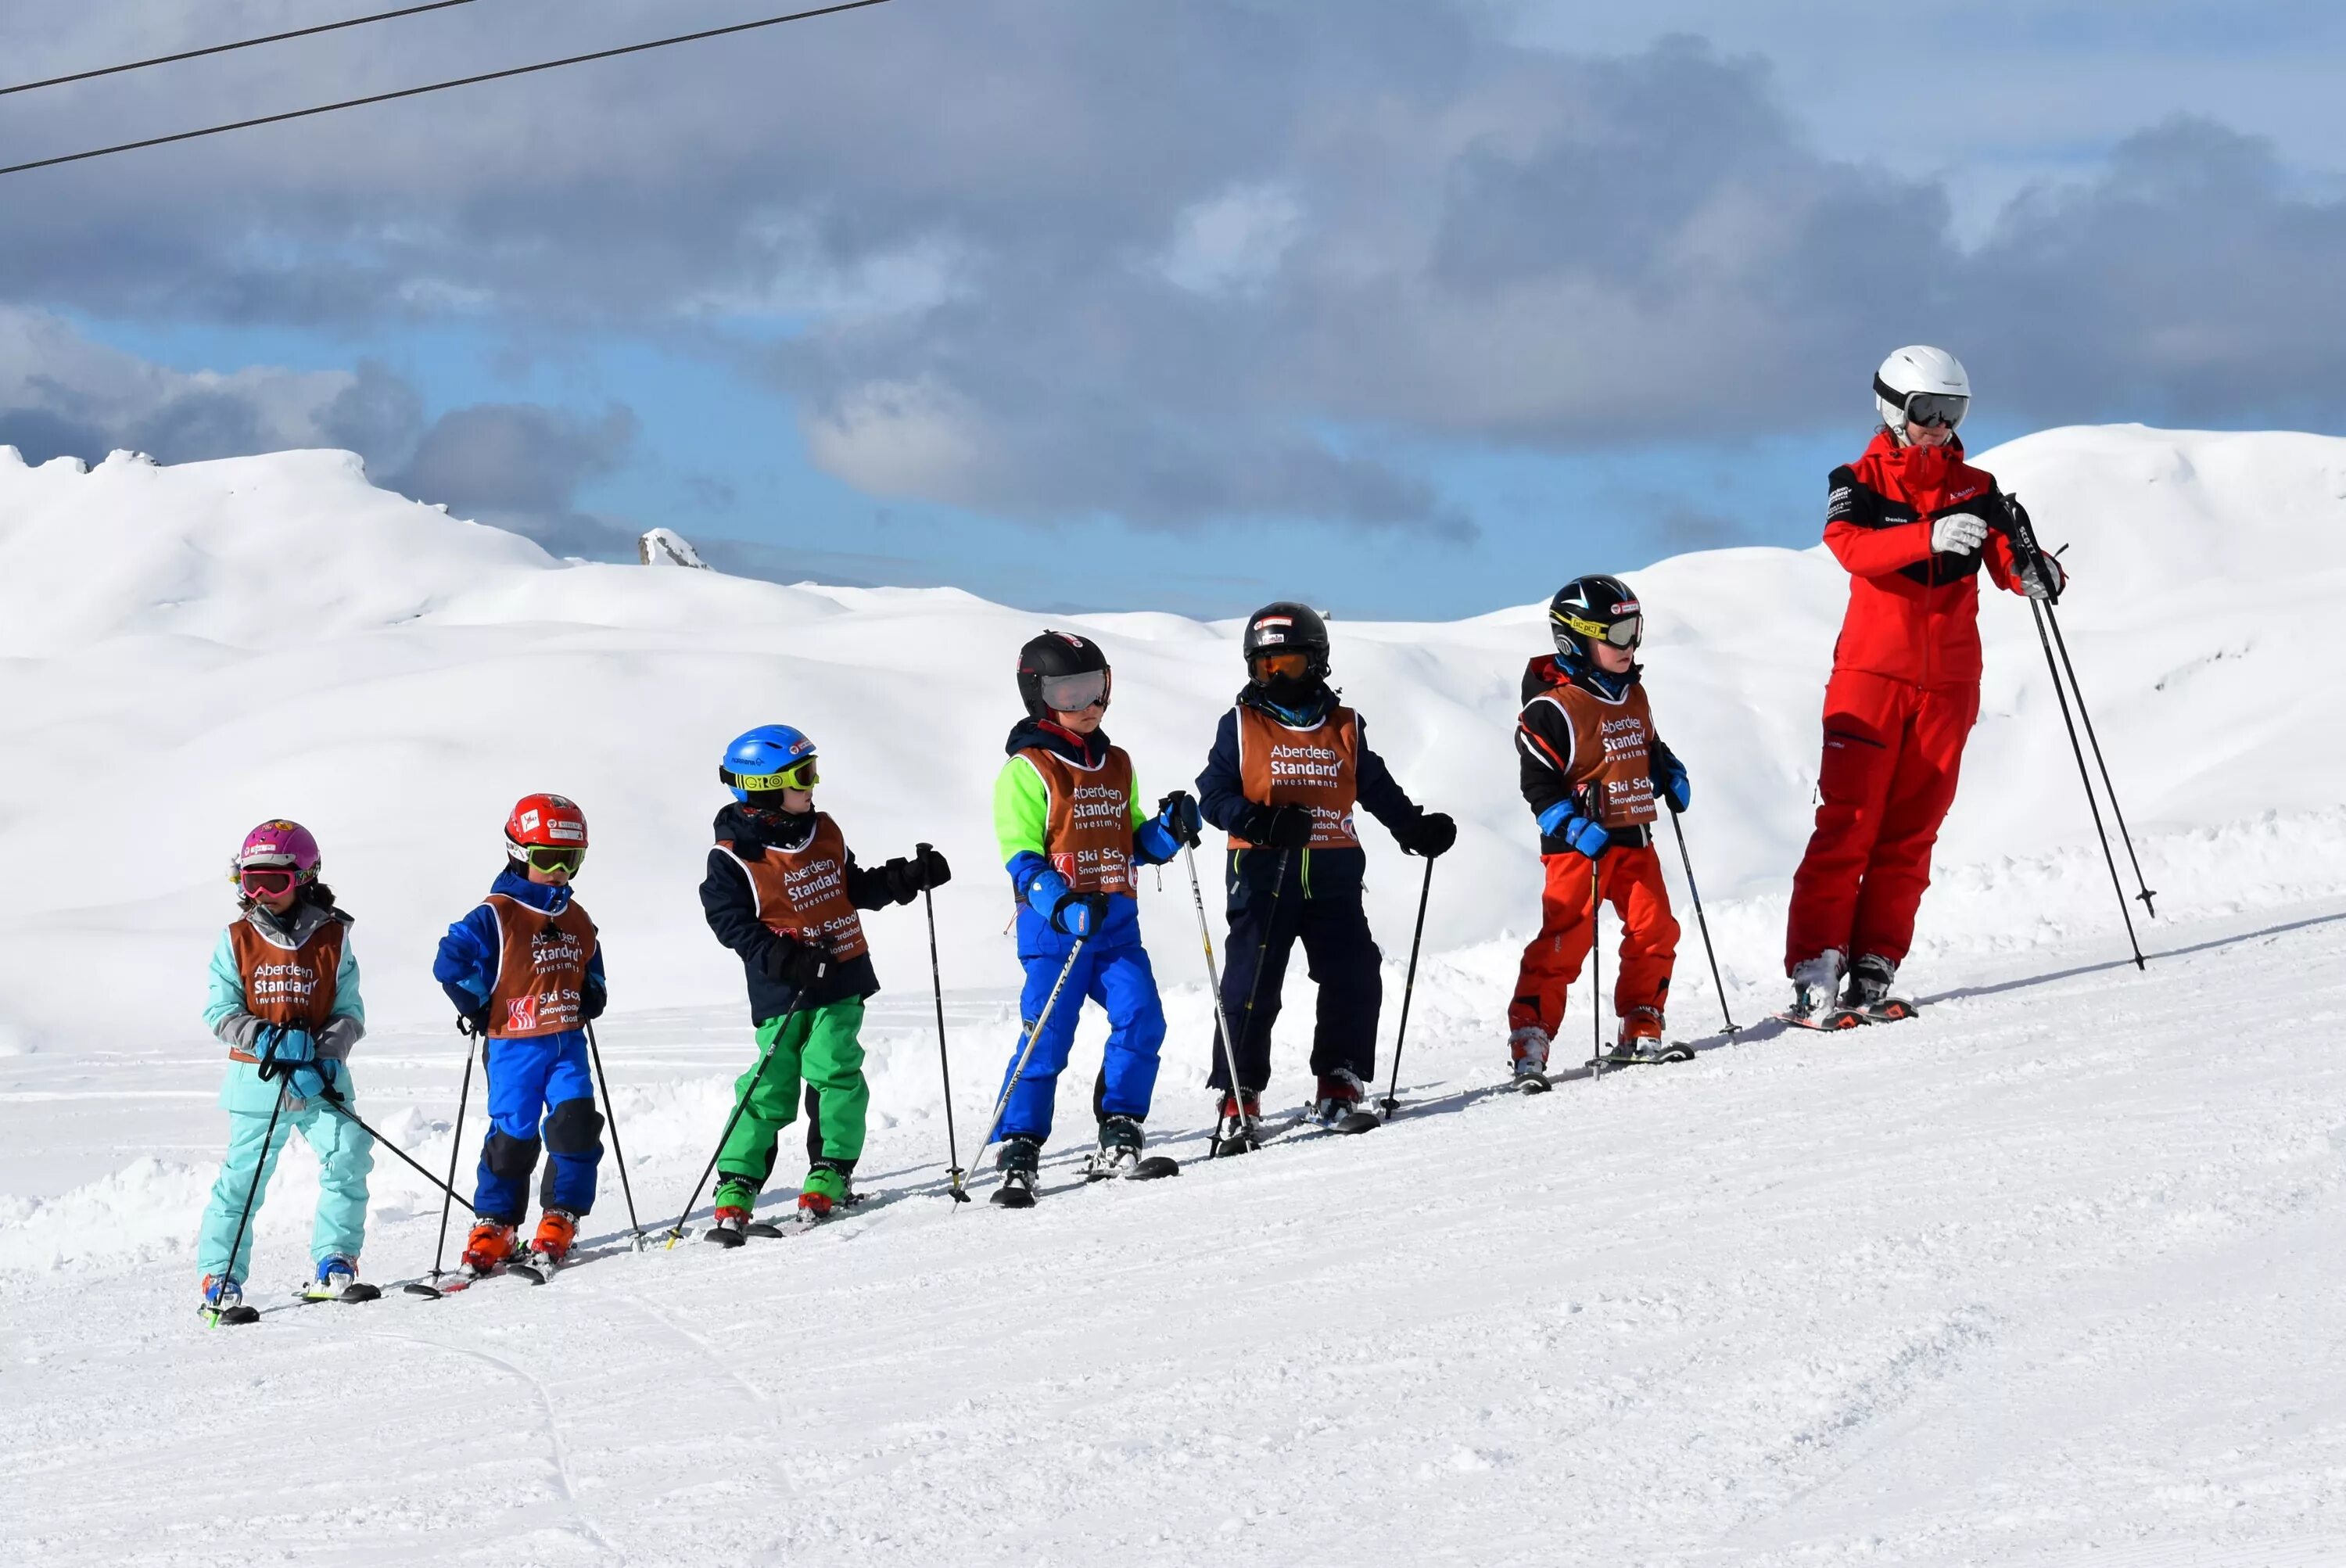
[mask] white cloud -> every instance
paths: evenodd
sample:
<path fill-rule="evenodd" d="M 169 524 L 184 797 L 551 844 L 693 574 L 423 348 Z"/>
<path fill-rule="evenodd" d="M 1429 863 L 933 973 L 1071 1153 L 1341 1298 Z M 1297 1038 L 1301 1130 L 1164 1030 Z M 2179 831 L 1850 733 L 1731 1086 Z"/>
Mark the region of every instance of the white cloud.
<path fill-rule="evenodd" d="M 1171 243 L 1152 261 L 1155 271 L 1178 287 L 1200 295 L 1239 294 L 1259 290 L 1275 276 L 1287 253 L 1303 234 L 1305 213 L 1290 190 L 1278 184 L 1245 183 L 1232 186 L 1210 199 L 1190 206 L 1177 216 Z"/>

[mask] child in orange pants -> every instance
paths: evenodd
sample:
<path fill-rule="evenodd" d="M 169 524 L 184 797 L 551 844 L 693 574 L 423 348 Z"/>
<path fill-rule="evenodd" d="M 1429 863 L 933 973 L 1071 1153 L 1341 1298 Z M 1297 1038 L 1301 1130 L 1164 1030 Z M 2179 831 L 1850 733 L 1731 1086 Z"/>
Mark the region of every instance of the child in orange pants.
<path fill-rule="evenodd" d="M 1615 1045 L 1601 1054 L 1616 1062 L 1668 1059 L 1678 1053 L 1664 1044 L 1665 1010 L 1679 933 L 1651 839 L 1660 804 L 1680 812 L 1690 799 L 1686 769 L 1656 734 L 1634 653 L 1643 636 L 1638 600 L 1618 578 L 1590 575 L 1567 585 L 1550 604 L 1556 657 L 1534 660 L 1527 673 L 1517 735 L 1522 791 L 1539 825 L 1545 873 L 1542 929 L 1525 951 L 1508 1019 L 1512 1071 L 1529 1086 L 1544 1086 L 1551 1043 L 1562 1026 L 1568 994 L 1594 945 L 1598 899 L 1612 904 L 1623 926 L 1614 1007 L 1620 1023 Z"/>

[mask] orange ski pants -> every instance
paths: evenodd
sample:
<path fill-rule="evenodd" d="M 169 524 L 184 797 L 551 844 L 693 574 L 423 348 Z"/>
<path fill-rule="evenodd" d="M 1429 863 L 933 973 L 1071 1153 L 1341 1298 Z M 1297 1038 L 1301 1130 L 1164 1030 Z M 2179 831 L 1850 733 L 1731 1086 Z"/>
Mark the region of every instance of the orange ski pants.
<path fill-rule="evenodd" d="M 1918 906 L 1929 884 L 1931 851 L 1956 793 L 1962 755 L 1981 705 L 1976 683 L 1929 687 L 1861 671 L 1835 671 L 1826 695 L 1823 748 L 1814 830 L 1793 882 L 1788 921 L 1786 970 L 1832 948 L 1850 961 L 1870 952 L 1900 962 L 1911 948 Z"/>
<path fill-rule="evenodd" d="M 1569 993 L 1591 951 L 1596 934 L 1590 881 L 1595 873 L 1600 896 L 1617 911 L 1622 930 L 1614 999 L 1616 1015 L 1625 1018 L 1640 1006 L 1664 1012 L 1679 935 L 1656 850 L 1649 846 L 1610 848 L 1595 862 L 1576 852 L 1544 855 L 1543 924 L 1539 934 L 1525 947 L 1508 1017 L 1510 1030 L 1535 1025 L 1554 1039 L 1561 1029 Z"/>

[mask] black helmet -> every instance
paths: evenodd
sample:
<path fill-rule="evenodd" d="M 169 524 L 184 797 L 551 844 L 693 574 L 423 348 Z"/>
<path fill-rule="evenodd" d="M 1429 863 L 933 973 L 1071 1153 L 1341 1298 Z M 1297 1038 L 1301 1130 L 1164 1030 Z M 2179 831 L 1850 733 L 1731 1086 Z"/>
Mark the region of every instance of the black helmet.
<path fill-rule="evenodd" d="M 1568 663 L 1590 664 L 1592 642 L 1602 639 L 1626 650 L 1639 647 L 1643 634 L 1642 610 L 1636 596 L 1619 578 L 1607 575 L 1588 575 L 1572 580 L 1553 597 L 1550 607 L 1552 630 L 1558 657 Z"/>
<path fill-rule="evenodd" d="M 1046 699 L 1045 684 L 1066 677 L 1097 674 L 1105 677 L 1111 668 L 1103 649 L 1089 638 L 1051 629 L 1030 640 L 1021 649 L 1017 668 L 1018 690 L 1030 718 L 1042 718 L 1053 711 L 1078 711 L 1089 703 L 1088 692 L 1073 693 L 1087 697 L 1086 701 L 1050 702 Z M 1107 681 L 1098 682 L 1098 697 L 1106 697 Z"/>
<path fill-rule="evenodd" d="M 1252 675 L 1255 657 L 1264 654 L 1300 651 L 1307 654 L 1311 677 L 1324 678 L 1330 668 L 1330 636 L 1322 616 L 1305 605 L 1282 601 L 1264 606 L 1249 618 L 1242 641 L 1242 654 Z"/>

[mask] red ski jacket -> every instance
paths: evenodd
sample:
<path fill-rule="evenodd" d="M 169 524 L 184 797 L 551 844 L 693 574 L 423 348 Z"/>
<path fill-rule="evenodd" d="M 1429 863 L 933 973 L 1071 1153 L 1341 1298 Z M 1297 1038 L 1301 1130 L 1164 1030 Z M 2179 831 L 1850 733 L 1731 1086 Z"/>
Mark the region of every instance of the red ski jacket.
<path fill-rule="evenodd" d="M 1993 476 L 1966 463 L 1959 442 L 1941 448 L 1902 448 L 1882 430 L 1857 463 L 1832 471 L 1824 542 L 1851 575 L 1850 600 L 1834 657 L 1834 669 L 1867 672 L 1927 687 L 1977 683 L 1983 668 L 1977 626 L 1977 575 L 1983 564 L 1997 586 L 2020 594 L 2014 558 L 2005 535 L 1993 532 L 1982 552 L 1962 555 L 1932 553 L 1931 536 L 1935 518 L 1969 512 L 1994 525 L 2002 520 L 2003 503 Z"/>

